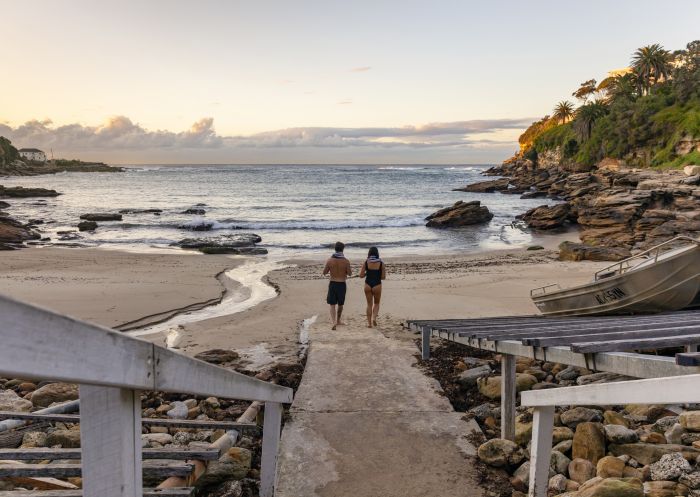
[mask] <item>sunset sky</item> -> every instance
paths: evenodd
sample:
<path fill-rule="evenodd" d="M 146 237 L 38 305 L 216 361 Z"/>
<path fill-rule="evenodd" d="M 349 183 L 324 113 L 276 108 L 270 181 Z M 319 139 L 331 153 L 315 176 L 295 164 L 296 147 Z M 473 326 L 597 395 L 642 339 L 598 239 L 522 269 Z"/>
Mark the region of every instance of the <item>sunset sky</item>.
<path fill-rule="evenodd" d="M 479 1 L 275 1 L 123 1 L 119 2 L 0 0 L 3 17 L 0 98 L 0 135 L 8 136 L 17 147 L 53 148 L 54 155 L 126 163 L 476 163 L 498 162 L 517 149 L 516 138 L 532 120 L 550 112 L 556 101 L 567 99 L 582 80 L 604 78 L 608 70 L 624 67 L 636 47 L 657 42 L 672 51 L 699 37 L 700 2 L 696 0 L 666 2 L 652 1 Z"/>

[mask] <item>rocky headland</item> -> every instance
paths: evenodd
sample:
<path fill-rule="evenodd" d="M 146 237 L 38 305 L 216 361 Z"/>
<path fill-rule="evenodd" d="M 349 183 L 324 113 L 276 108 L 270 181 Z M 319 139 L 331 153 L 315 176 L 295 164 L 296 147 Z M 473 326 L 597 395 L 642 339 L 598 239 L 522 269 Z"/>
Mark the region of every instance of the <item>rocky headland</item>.
<path fill-rule="evenodd" d="M 555 161 L 536 161 L 516 157 L 485 173 L 504 177 L 467 186 L 465 191 L 495 192 L 520 195 L 526 198 L 539 197 L 548 198 L 550 202 L 518 216 L 528 227 L 540 231 L 552 231 L 575 227 L 580 229 L 579 236 L 584 245 L 598 248 L 597 254 L 609 253 L 612 261 L 633 250 L 642 250 L 680 235 L 695 237 L 700 231 L 700 166 L 687 166 L 684 171 L 663 171 L 625 167 L 620 161 L 606 160 L 585 171 L 567 169 Z"/>

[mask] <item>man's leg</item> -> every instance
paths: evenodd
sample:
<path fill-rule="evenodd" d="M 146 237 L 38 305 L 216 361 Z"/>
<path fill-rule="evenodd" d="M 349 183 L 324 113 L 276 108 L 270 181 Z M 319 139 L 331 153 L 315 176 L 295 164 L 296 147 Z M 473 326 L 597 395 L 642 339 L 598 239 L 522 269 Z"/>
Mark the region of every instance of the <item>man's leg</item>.
<path fill-rule="evenodd" d="M 335 330 L 337 325 L 336 318 L 336 305 L 330 305 L 330 314 L 332 326 L 332 329 Z"/>
<path fill-rule="evenodd" d="M 337 315 L 337 319 L 336 324 L 344 324 L 342 323 L 341 322 L 341 317 L 343 309 L 343 305 L 338 305 Z"/>

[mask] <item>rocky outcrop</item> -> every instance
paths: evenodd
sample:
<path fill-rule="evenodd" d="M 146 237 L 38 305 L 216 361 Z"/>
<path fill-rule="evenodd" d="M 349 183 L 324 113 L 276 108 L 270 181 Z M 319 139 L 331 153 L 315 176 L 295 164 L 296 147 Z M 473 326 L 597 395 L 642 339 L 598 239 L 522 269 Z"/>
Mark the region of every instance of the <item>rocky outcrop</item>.
<path fill-rule="evenodd" d="M 631 252 L 628 249 L 620 247 L 602 247 L 576 243 L 565 241 L 559 245 L 559 260 L 578 261 L 586 260 L 593 261 L 619 261 L 631 256 Z"/>
<path fill-rule="evenodd" d="M 0 184 L 0 198 L 19 198 L 42 197 L 55 197 L 61 194 L 55 190 L 40 188 L 27 188 L 19 186 L 17 187 L 5 187 Z"/>
<path fill-rule="evenodd" d="M 490 193 L 498 191 L 504 191 L 508 189 L 509 185 L 509 178 L 502 178 L 500 179 L 479 182 L 467 185 L 464 187 L 452 189 L 455 191 L 460 191 L 478 193 Z"/>
<path fill-rule="evenodd" d="M 475 201 L 467 202 L 459 201 L 452 206 L 441 209 L 424 219 L 429 222 L 425 226 L 436 228 L 454 228 L 485 223 L 492 219 L 493 215 L 486 206 L 481 206 L 480 201 Z"/>
<path fill-rule="evenodd" d="M 117 213 L 88 213 L 80 216 L 80 220 L 95 221 L 122 221 L 122 215 Z"/>
<path fill-rule="evenodd" d="M 10 217 L 0 214 L 0 250 L 12 250 L 24 247 L 24 242 L 31 240 L 37 240 L 41 238 L 40 234 L 34 231 L 31 227 L 20 222 Z"/>
<path fill-rule="evenodd" d="M 263 240 L 259 235 L 252 233 L 238 233 L 206 238 L 187 238 L 170 245 L 177 246 L 184 249 L 194 249 L 206 254 L 227 254 L 250 255 L 262 255 L 267 254 L 267 249 L 255 245 Z"/>
<path fill-rule="evenodd" d="M 515 157 L 487 171 L 486 175 L 502 175 L 506 178 L 474 184 L 472 191 L 486 192 L 499 191 L 504 193 L 525 192 L 526 197 L 548 197 L 561 200 L 566 203 L 532 209 L 519 217 L 531 228 L 539 230 L 558 230 L 567 224 L 580 225 L 580 240 L 587 245 L 628 249 L 644 249 L 680 235 L 700 236 L 700 167 L 688 167 L 686 172 L 676 171 L 633 170 L 626 167 L 624 161 L 605 159 L 590 171 L 576 171 L 563 166 L 558 160 L 539 160 L 537 164 L 527 159 Z"/>
<path fill-rule="evenodd" d="M 199 215 L 204 215 L 206 214 L 206 210 L 202 208 L 189 208 L 182 212 L 182 214 Z"/>
<path fill-rule="evenodd" d="M 98 228 L 98 224 L 94 221 L 81 221 L 77 226 L 79 231 L 93 231 Z"/>
<path fill-rule="evenodd" d="M 568 203 L 564 203 L 551 206 L 544 205 L 532 209 L 517 217 L 526 222 L 529 227 L 540 230 L 550 230 L 564 226 L 569 220 L 571 209 Z"/>

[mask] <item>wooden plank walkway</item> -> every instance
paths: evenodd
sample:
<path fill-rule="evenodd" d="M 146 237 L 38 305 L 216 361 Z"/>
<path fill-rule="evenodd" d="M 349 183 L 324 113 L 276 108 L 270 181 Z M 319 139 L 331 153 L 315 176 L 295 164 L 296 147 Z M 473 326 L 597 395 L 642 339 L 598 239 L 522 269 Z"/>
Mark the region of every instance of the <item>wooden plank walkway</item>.
<path fill-rule="evenodd" d="M 284 427 L 280 449 L 278 484 L 276 497 L 412 497 L 444 495 L 455 497 L 482 497 L 483 493 L 470 458 L 475 456 L 475 448 L 468 439 L 469 433 L 479 429 L 475 422 L 462 420 L 464 414 L 455 412 L 436 382 L 414 366 L 417 351 L 410 335 L 387 338 L 378 329 L 366 329 L 363 318 L 351 316 L 347 325 L 330 332 L 325 323 L 310 329 L 311 341 L 305 372 L 291 410 L 291 418 Z"/>
<path fill-rule="evenodd" d="M 27 490 L 16 490 L 12 491 L 0 491 L 0 497 L 83 497 L 83 490 L 45 490 L 41 491 Z M 194 487 L 188 487 L 186 488 L 177 488 L 163 489 L 143 488 L 143 497 L 188 497 L 194 494 Z"/>
<path fill-rule="evenodd" d="M 15 477 L 49 477 L 62 479 L 66 478 L 82 476 L 82 464 L 10 464 L 0 463 L 0 478 Z M 149 462 L 142 463 L 143 474 L 155 478 L 160 478 L 164 479 L 170 476 L 188 477 L 194 469 L 194 464 L 181 463 L 153 464 Z"/>
<path fill-rule="evenodd" d="M 77 460 L 81 459 L 82 453 L 81 449 L 77 448 L 19 448 L 15 449 L 0 449 L 0 460 Z M 194 460 L 201 460 L 205 461 L 218 459 L 220 455 L 220 451 L 215 449 L 194 449 L 146 448 L 142 450 L 142 459 Z"/>

